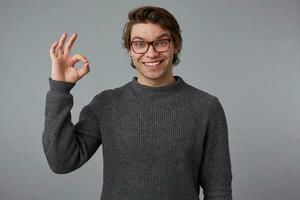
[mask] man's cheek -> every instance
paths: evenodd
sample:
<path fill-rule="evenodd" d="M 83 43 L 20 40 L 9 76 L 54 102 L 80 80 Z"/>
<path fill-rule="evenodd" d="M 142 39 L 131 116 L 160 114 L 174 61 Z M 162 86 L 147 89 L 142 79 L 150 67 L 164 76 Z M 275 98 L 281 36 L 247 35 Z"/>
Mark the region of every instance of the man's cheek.
<path fill-rule="evenodd" d="M 141 62 L 141 60 L 143 56 L 142 55 L 138 57 L 136 57 L 136 60 L 137 62 Z"/>

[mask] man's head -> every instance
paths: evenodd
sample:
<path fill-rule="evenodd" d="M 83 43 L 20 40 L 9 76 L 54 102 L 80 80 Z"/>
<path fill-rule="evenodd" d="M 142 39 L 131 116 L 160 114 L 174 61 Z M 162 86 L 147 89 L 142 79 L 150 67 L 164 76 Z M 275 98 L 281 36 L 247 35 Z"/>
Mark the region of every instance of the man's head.
<path fill-rule="evenodd" d="M 138 71 L 144 75 L 146 75 L 149 65 L 153 65 L 158 62 L 161 67 L 158 66 L 150 70 L 154 75 L 155 71 L 161 75 L 171 71 L 173 65 L 177 65 L 180 61 L 178 56 L 182 48 L 182 39 L 179 26 L 176 20 L 172 14 L 163 8 L 150 6 L 145 6 L 143 7 L 135 8 L 129 12 L 128 17 L 129 21 L 124 25 L 122 40 L 123 38 L 123 47 L 127 49 L 132 61 L 131 64 L 133 68 L 137 68 Z M 158 79 L 158 74 L 155 75 Z"/>

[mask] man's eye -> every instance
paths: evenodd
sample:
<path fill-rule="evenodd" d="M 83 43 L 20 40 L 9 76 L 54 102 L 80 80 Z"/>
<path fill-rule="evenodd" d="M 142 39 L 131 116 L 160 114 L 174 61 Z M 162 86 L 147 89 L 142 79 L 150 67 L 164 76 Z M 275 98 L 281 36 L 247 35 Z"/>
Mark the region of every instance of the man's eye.
<path fill-rule="evenodd" d="M 134 44 L 136 47 L 141 48 L 146 46 L 145 42 L 143 41 L 135 41 Z"/>
<path fill-rule="evenodd" d="M 158 40 L 156 44 L 156 45 L 161 46 L 167 46 L 168 44 L 168 40 L 164 39 L 160 40 Z"/>

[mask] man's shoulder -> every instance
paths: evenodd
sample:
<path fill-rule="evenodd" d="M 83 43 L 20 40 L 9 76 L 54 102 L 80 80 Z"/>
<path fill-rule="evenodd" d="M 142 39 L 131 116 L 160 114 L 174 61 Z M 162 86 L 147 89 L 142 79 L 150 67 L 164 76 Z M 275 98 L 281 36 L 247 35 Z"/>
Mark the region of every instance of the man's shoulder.
<path fill-rule="evenodd" d="M 129 86 L 129 83 L 124 84 L 124 85 L 108 89 L 106 89 L 100 92 L 94 96 L 94 100 L 98 100 L 96 101 L 104 103 L 107 102 L 112 102 L 116 100 L 121 100 L 126 95 L 131 92 L 128 86 Z"/>
<path fill-rule="evenodd" d="M 212 112 L 218 109 L 222 108 L 221 102 L 220 102 L 218 97 L 215 95 L 209 92 L 203 90 L 191 85 L 187 84 L 187 90 L 185 98 L 189 105 L 193 106 L 194 109 L 199 110 L 197 109 L 201 110 L 202 113 L 203 111 L 203 110 Z"/>
<path fill-rule="evenodd" d="M 186 94 L 190 97 L 197 100 L 213 100 L 217 98 L 215 95 L 205 90 L 199 88 L 188 83 L 186 83 Z"/>

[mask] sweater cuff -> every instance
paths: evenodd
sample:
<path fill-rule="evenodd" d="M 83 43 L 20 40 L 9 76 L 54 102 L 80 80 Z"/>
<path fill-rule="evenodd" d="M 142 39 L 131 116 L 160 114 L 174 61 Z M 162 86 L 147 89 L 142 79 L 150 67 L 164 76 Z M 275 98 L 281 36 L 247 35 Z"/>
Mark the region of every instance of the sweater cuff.
<path fill-rule="evenodd" d="M 49 81 L 50 91 L 56 91 L 64 93 L 70 93 L 70 90 L 77 84 L 75 83 L 74 83 L 62 81 L 53 80 L 52 78 L 49 78 Z"/>

